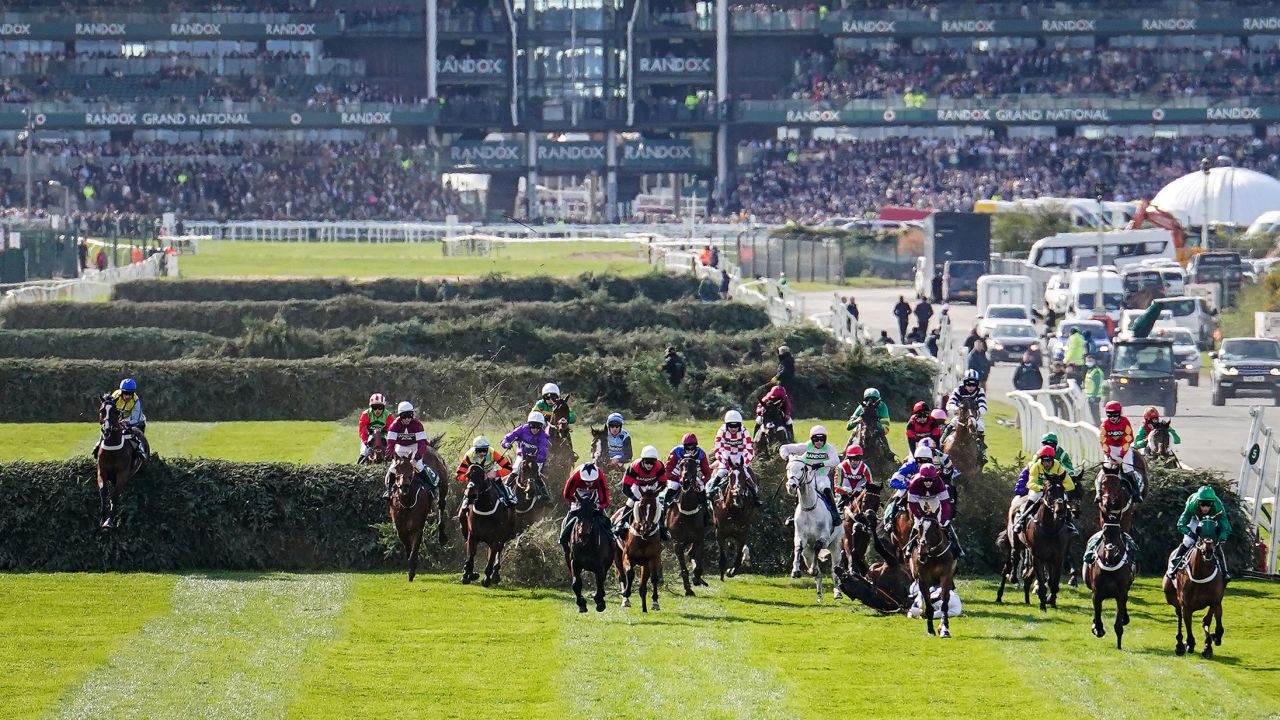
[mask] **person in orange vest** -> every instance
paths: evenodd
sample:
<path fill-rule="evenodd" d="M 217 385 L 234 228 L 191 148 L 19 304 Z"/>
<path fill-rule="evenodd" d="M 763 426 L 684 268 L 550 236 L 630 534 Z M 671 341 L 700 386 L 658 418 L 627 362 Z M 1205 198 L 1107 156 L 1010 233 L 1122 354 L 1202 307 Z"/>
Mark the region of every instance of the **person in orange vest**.
<path fill-rule="evenodd" d="M 712 255 L 711 248 L 708 244 L 699 255 L 699 262 L 705 267 L 711 266 Z"/>
<path fill-rule="evenodd" d="M 134 246 L 131 252 L 131 262 L 134 264 L 140 264 L 143 260 L 143 253 L 140 247 Z"/>

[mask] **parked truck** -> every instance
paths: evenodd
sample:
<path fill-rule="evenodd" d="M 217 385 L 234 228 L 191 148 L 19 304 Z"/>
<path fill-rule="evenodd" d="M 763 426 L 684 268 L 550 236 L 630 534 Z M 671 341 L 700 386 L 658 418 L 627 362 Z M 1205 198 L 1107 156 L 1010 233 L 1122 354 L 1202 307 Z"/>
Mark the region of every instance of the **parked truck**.
<path fill-rule="evenodd" d="M 919 271 L 921 275 L 930 273 L 929 286 L 931 299 L 935 302 L 941 301 L 940 290 L 932 276 L 941 276 L 944 264 L 948 262 L 975 261 L 986 263 L 990 261 L 991 236 L 990 215 L 975 213 L 953 212 L 933 212 L 922 223 L 924 234 L 923 254 L 924 260 Z"/>
<path fill-rule="evenodd" d="M 987 275 L 978 279 L 976 305 L 979 316 L 984 316 L 989 305 L 1017 305 L 1026 309 L 1029 318 L 1033 303 L 1033 283 L 1031 278 L 1019 275 Z"/>

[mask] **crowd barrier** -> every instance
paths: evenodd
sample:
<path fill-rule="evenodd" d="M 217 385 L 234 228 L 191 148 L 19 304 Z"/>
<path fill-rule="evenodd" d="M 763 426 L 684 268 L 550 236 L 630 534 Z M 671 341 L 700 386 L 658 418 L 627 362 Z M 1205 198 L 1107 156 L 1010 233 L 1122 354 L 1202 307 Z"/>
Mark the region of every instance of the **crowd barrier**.
<path fill-rule="evenodd" d="M 1272 428 L 1265 424 L 1263 406 L 1251 406 L 1249 410 L 1251 421 L 1250 429 L 1241 452 L 1243 458 L 1237 482 L 1237 491 L 1244 503 L 1251 525 L 1256 528 L 1265 552 L 1261 569 L 1265 573 L 1280 576 L 1277 565 L 1280 554 L 1280 513 L 1276 513 L 1280 505 L 1280 445 Z"/>
<path fill-rule="evenodd" d="M 1068 380 L 1066 387 L 1033 391 L 1014 391 L 1007 393 L 1017 409 L 1023 452 L 1032 456 L 1041 446 L 1040 438 L 1047 432 L 1054 432 L 1058 437 L 1060 446 L 1067 450 L 1075 460 L 1077 467 L 1101 463 L 1100 430 L 1091 423 L 1087 401 L 1081 388 L 1074 380 Z"/>
<path fill-rule="evenodd" d="M 59 301 L 92 302 L 108 299 L 113 284 L 127 281 L 165 276 L 176 277 L 178 273 L 178 260 L 176 256 L 158 253 L 138 263 L 109 268 L 100 272 L 91 270 L 79 278 L 52 282 L 44 281 L 21 286 L 7 291 L 0 298 L 0 309 L 16 304 Z"/>
<path fill-rule="evenodd" d="M 345 241 L 366 242 L 424 242 L 445 240 L 456 237 L 481 234 L 511 242 L 534 242 L 587 240 L 598 241 L 644 242 L 649 239 L 682 239 L 686 242 L 728 244 L 757 226 L 724 224 L 688 223 L 657 223 L 618 225 L 565 224 L 531 225 L 515 222 L 507 224 L 469 224 L 454 222 L 409 222 L 375 221 L 329 222 L 317 221 L 236 221 L 186 220 L 184 224 L 185 234 L 206 235 L 217 239 L 247 241 L 329 242 Z"/>

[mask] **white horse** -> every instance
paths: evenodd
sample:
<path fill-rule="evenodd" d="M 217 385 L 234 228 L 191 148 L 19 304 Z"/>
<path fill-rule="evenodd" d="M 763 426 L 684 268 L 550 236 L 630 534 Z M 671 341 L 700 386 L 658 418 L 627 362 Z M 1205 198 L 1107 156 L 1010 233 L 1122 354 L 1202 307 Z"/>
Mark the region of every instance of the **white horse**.
<path fill-rule="evenodd" d="M 812 469 L 799 459 L 792 459 L 787 466 L 787 493 L 798 498 L 794 514 L 794 556 L 792 578 L 801 577 L 801 564 L 802 556 L 809 571 L 815 578 L 818 604 L 822 602 L 822 575 L 819 562 L 830 561 L 835 600 L 841 599 L 841 591 L 834 570 L 841 563 L 842 549 L 842 527 L 833 521 L 830 513 L 819 494 L 817 484 L 826 477 L 823 468 Z"/>

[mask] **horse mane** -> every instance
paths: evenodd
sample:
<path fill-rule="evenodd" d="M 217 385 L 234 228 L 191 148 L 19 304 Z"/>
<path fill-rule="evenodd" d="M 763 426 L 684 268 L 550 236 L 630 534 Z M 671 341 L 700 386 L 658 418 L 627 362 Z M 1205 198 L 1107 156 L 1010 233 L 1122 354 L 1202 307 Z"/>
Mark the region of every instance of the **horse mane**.
<path fill-rule="evenodd" d="M 430 447 L 434 449 L 439 450 L 440 443 L 445 436 L 447 432 L 442 432 L 437 435 L 428 439 L 427 442 Z"/>

